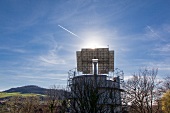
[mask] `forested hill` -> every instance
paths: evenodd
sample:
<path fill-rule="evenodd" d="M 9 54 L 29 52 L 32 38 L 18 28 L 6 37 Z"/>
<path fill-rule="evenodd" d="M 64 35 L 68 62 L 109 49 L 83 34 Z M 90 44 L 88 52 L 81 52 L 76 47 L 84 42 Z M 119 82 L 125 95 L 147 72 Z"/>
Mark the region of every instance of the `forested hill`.
<path fill-rule="evenodd" d="M 40 94 L 44 94 L 42 95 L 47 94 L 48 90 L 48 89 L 43 88 L 33 85 L 27 85 L 29 86 L 25 86 L 14 88 L 12 88 L 8 90 L 2 91 L 4 92 L 11 93 L 15 92 L 19 92 L 24 94 L 25 93 L 29 93 Z"/>

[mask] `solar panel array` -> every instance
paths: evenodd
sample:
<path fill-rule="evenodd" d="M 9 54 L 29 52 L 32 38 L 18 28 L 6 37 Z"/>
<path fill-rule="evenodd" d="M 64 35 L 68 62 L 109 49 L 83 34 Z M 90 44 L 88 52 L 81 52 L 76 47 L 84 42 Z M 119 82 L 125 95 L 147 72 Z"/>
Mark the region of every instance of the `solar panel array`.
<path fill-rule="evenodd" d="M 113 71 L 114 69 L 114 51 L 109 51 L 109 48 L 96 48 L 94 49 L 82 49 L 81 51 L 77 51 L 77 70 L 81 72 L 83 72 L 83 74 L 92 74 L 93 72 L 92 73 L 93 69 L 92 71 L 93 66 L 92 63 L 92 59 L 98 59 L 98 74 L 106 74 L 110 71 Z"/>

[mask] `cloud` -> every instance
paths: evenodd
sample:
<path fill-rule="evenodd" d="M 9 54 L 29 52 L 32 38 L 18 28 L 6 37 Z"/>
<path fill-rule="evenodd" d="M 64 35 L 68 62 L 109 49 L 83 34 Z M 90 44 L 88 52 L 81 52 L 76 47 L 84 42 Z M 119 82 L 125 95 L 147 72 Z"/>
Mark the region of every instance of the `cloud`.
<path fill-rule="evenodd" d="M 163 26 L 163 30 L 166 32 L 170 33 L 170 25 L 168 24 L 164 24 Z"/>
<path fill-rule="evenodd" d="M 133 77 L 132 73 L 130 76 L 124 76 L 124 80 L 127 81 L 129 79 L 133 78 Z"/>
<path fill-rule="evenodd" d="M 3 50 L 12 52 L 21 53 L 25 53 L 26 51 L 24 49 L 12 47 L 0 47 L 0 50 Z"/>
<path fill-rule="evenodd" d="M 169 54 L 170 50 L 170 44 L 165 44 L 167 45 L 161 45 L 158 47 L 154 49 L 157 51 L 162 52 L 166 52 L 167 53 L 168 52 Z"/>
<path fill-rule="evenodd" d="M 44 56 L 40 56 L 40 60 L 46 63 L 51 64 L 65 64 L 65 61 L 62 59 L 58 59 L 57 56 L 52 54 L 53 55 Z"/>
<path fill-rule="evenodd" d="M 43 51 L 40 52 L 36 54 L 33 60 L 36 62 L 38 62 L 40 63 L 36 65 L 43 66 L 53 66 L 61 64 L 66 64 L 66 60 L 63 58 L 61 53 L 65 48 L 62 47 L 67 45 L 66 44 L 66 43 L 61 40 L 62 41 L 58 41 L 61 39 L 56 38 L 53 32 L 48 32 L 43 34 L 42 34 L 38 37 L 36 37 L 32 40 L 30 41 L 32 45 L 40 45 L 38 46 L 43 47 Z M 63 45 L 64 44 L 66 45 Z"/>
<path fill-rule="evenodd" d="M 61 46 L 57 46 L 57 44 L 53 49 L 49 50 L 48 49 L 47 55 L 43 55 L 39 56 L 39 60 L 49 64 L 55 64 L 53 65 L 58 64 L 65 64 L 66 63 L 65 60 L 60 57 L 60 56 L 56 53 L 60 50 Z"/>
<path fill-rule="evenodd" d="M 19 78 L 32 79 L 45 79 L 48 80 L 46 79 L 51 80 L 67 80 L 68 75 L 66 74 L 57 74 L 53 73 L 53 74 L 48 73 L 44 73 L 44 75 L 37 76 L 29 75 L 24 74 L 26 75 L 18 75 L 15 77 Z"/>
<path fill-rule="evenodd" d="M 158 72 L 161 72 L 158 74 L 163 75 L 164 75 L 168 73 L 169 70 L 170 72 L 170 63 L 169 65 L 170 59 L 164 59 L 161 61 L 155 61 L 157 60 L 150 62 L 152 61 L 144 62 L 144 64 L 147 64 L 147 67 L 154 68 L 158 68 Z"/>

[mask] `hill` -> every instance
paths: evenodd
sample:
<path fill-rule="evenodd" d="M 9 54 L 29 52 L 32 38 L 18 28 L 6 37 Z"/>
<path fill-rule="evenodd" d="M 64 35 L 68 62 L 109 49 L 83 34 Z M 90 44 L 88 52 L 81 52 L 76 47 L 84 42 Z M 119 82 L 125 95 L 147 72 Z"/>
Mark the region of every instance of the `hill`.
<path fill-rule="evenodd" d="M 61 89 L 49 89 L 43 88 L 33 85 L 27 85 L 29 86 L 25 86 L 14 88 L 12 88 L 8 90 L 6 90 L 2 92 L 0 92 L 0 98 L 6 98 L 14 96 L 26 96 L 41 95 L 57 95 L 59 99 L 60 97 L 60 99 L 64 98 L 64 97 L 66 94 L 69 95 L 69 92 L 66 91 Z"/>
<path fill-rule="evenodd" d="M 44 95 L 47 94 L 48 90 L 48 89 L 43 88 L 33 85 L 27 85 L 29 86 L 25 86 L 14 88 L 12 88 L 8 90 L 3 91 L 3 92 L 10 93 L 19 92 L 23 94 L 29 93 L 40 94 Z"/>

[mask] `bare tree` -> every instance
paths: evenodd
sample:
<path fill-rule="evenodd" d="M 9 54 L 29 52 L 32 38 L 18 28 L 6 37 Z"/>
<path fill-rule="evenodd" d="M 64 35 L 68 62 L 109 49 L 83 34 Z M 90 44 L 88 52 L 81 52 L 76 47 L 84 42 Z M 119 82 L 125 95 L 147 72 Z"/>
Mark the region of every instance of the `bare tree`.
<path fill-rule="evenodd" d="M 58 85 L 58 87 L 54 85 L 52 86 L 51 87 L 48 91 L 47 94 L 47 104 L 49 108 L 50 112 L 51 113 L 57 113 L 55 112 L 59 113 L 57 112 L 61 113 L 65 113 L 64 112 L 66 109 L 66 103 L 65 105 L 66 99 L 65 101 L 66 97 L 66 93 L 67 93 L 63 88 L 61 89 Z"/>
<path fill-rule="evenodd" d="M 113 113 L 117 112 L 115 110 L 119 108 L 121 104 L 120 94 L 120 91 L 115 91 L 119 88 L 116 89 L 116 82 L 110 80 L 106 80 L 106 75 L 97 75 L 99 76 L 91 75 L 86 75 L 77 77 L 73 78 L 72 83 L 73 83 L 71 87 L 70 105 L 71 111 L 73 113 Z"/>
<path fill-rule="evenodd" d="M 29 97 L 24 97 L 19 101 L 23 101 L 22 102 L 21 108 L 22 107 L 21 111 L 27 113 L 36 113 L 37 112 L 40 105 L 40 100 L 38 96 L 27 96 Z"/>
<path fill-rule="evenodd" d="M 8 102 L 7 100 L 6 106 L 7 110 L 11 113 L 20 113 L 21 111 L 22 106 L 21 108 L 21 106 L 22 102 L 20 101 L 21 97 L 19 96 L 13 96 L 15 97 L 11 97 L 9 100 Z"/>
<path fill-rule="evenodd" d="M 130 104 L 131 108 L 131 112 L 136 113 L 157 113 L 159 109 L 160 106 L 159 103 L 160 92 L 157 89 L 160 83 L 159 81 L 158 83 L 156 78 L 158 70 L 156 69 L 148 69 L 146 68 L 142 70 L 139 70 L 139 73 L 135 73 L 132 78 L 127 81 L 125 85 L 126 93 L 127 93 L 126 97 L 126 101 Z M 156 109 L 155 107 L 156 105 Z"/>
<path fill-rule="evenodd" d="M 7 100 L 6 107 L 7 111 L 9 111 L 11 113 L 24 113 L 22 112 L 27 113 L 37 113 L 40 103 L 39 97 L 37 96 L 30 96 L 26 97 L 20 96 L 13 96 L 13 98 L 12 96 L 8 102 Z"/>
<path fill-rule="evenodd" d="M 55 107 L 56 109 L 59 104 L 58 97 L 59 99 L 59 93 L 56 86 L 54 85 L 52 86 L 51 87 L 48 91 L 47 94 L 48 98 L 47 96 L 48 100 L 48 102 L 47 103 L 49 107 L 51 113 L 54 113 L 55 109 Z"/>
<path fill-rule="evenodd" d="M 161 85 L 160 90 L 163 94 L 164 93 L 169 90 L 170 90 L 170 77 L 168 76 L 166 77 L 165 77 L 162 83 L 162 87 Z"/>

